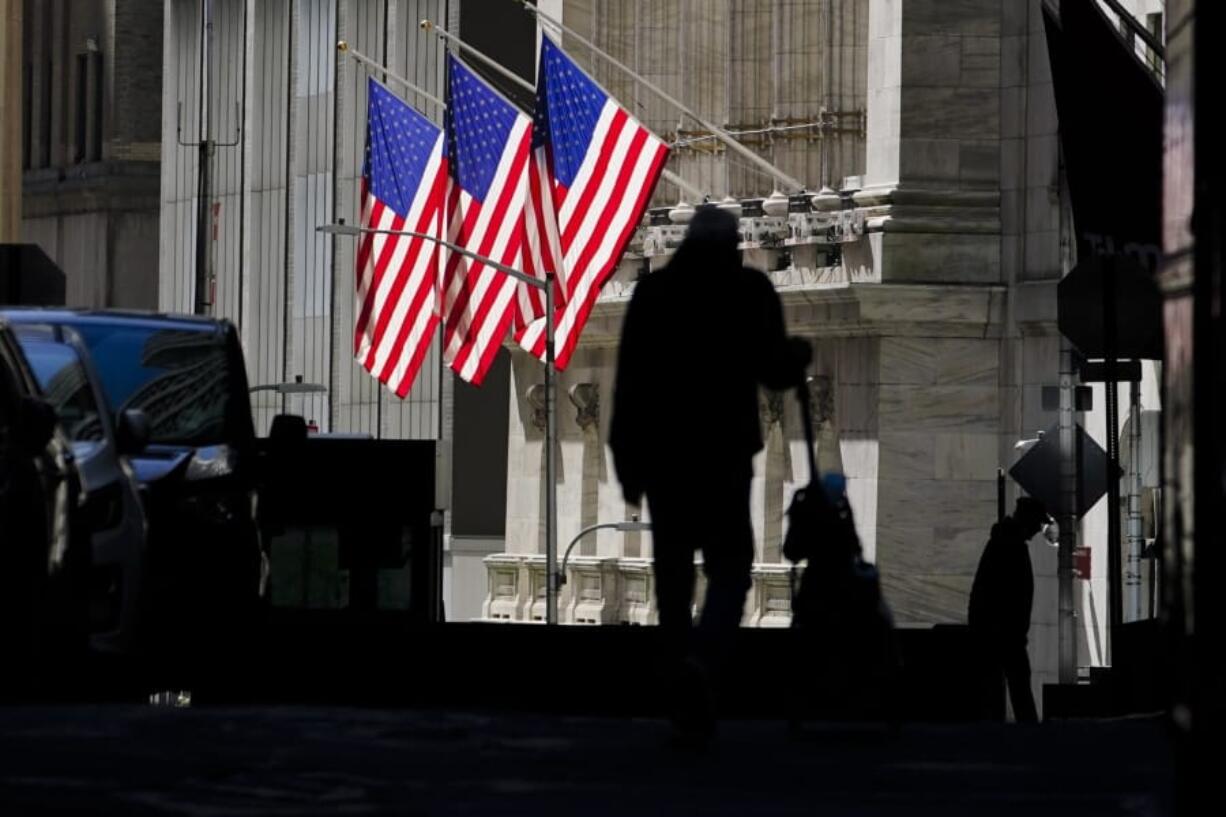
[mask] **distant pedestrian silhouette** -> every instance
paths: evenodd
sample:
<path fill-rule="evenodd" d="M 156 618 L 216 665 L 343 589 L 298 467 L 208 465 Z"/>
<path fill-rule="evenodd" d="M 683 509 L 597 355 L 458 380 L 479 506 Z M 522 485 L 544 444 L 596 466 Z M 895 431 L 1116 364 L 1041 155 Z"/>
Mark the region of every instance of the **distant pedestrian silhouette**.
<path fill-rule="evenodd" d="M 992 700 L 984 700 L 983 714 L 990 717 L 1001 717 L 1000 700 L 996 696 L 1002 676 L 1007 683 L 1016 721 L 1031 723 L 1038 719 L 1030 683 L 1030 667 L 1027 649 L 1034 585 L 1028 542 L 1050 518 L 1042 502 L 1030 497 L 1020 497 L 1013 514 L 994 525 L 978 566 L 971 591 L 968 618 L 973 637 L 985 695 L 991 690 Z"/>
<path fill-rule="evenodd" d="M 811 354 L 807 342 L 786 337 L 781 302 L 765 274 L 742 266 L 738 249 L 738 221 L 726 212 L 707 206 L 696 213 L 683 242 L 666 268 L 643 277 L 636 286 L 623 326 L 613 402 L 610 443 L 626 502 L 637 505 L 646 496 L 652 522 L 659 621 L 677 664 L 673 703 L 676 722 L 685 729 L 709 729 L 712 723 L 711 691 L 743 612 L 754 551 L 749 502 L 753 455 L 764 446 L 759 417 L 759 384 L 778 390 L 800 384 Z M 708 586 L 696 638 L 690 638 L 695 550 L 702 550 Z"/>

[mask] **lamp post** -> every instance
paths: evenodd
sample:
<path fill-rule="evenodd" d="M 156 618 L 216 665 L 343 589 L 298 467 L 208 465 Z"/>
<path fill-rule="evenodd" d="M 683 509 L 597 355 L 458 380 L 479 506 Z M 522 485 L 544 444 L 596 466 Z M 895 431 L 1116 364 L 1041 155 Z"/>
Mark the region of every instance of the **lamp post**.
<path fill-rule="evenodd" d="M 547 272 L 543 280 L 433 235 L 415 231 L 360 227 L 341 223 L 317 226 L 317 232 L 333 235 L 358 237 L 363 234 L 382 234 L 414 237 L 431 242 L 478 261 L 519 281 L 542 291 L 545 299 L 546 331 L 545 409 L 546 413 L 546 479 L 548 487 L 546 493 L 546 624 L 556 624 L 558 620 L 557 612 L 556 469 L 556 444 L 557 434 L 556 415 L 555 352 L 555 327 L 553 273 Z"/>

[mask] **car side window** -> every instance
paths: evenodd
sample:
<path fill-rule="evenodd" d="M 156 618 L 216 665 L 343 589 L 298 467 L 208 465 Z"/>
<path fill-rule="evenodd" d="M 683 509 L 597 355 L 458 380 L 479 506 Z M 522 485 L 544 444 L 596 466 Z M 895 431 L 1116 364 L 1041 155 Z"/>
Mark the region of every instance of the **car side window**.
<path fill-rule="evenodd" d="M 101 415 L 87 374 L 76 352 L 69 346 L 57 343 L 23 341 L 26 356 L 47 400 L 57 412 L 61 425 L 71 441 L 100 441 L 105 437 Z"/>

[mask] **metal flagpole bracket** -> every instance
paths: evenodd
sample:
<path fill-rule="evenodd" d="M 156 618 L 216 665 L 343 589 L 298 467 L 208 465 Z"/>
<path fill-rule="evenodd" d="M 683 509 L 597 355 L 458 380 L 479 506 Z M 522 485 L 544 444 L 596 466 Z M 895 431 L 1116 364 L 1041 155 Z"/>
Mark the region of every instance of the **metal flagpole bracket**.
<path fill-rule="evenodd" d="M 516 74 L 483 52 L 473 47 L 428 19 L 424 19 L 418 24 L 422 31 L 432 32 L 441 39 L 456 46 L 464 52 L 474 57 L 527 91 L 535 93 L 536 85 Z M 707 194 L 695 185 L 687 181 L 674 172 L 664 169 L 661 173 L 666 179 L 694 197 L 697 203 L 703 203 L 707 198 Z"/>
<path fill-rule="evenodd" d="M 432 103 L 444 109 L 447 107 L 445 101 L 390 70 L 385 66 L 370 58 L 358 51 L 351 48 L 347 41 L 341 39 L 337 44 L 338 52 L 348 55 L 356 61 L 370 69 L 383 74 L 389 79 L 393 80 L 407 90 L 426 99 Z"/>
<path fill-rule="evenodd" d="M 546 370 L 545 375 L 546 397 L 546 480 L 547 484 L 546 531 L 546 623 L 557 624 L 557 594 L 556 467 L 556 446 L 557 434 L 556 411 L 555 332 L 554 297 L 555 274 L 546 271 L 544 280 L 453 243 L 429 234 L 415 231 L 361 227 L 342 223 L 317 225 L 316 232 L 330 235 L 355 237 L 365 234 L 382 234 L 408 236 L 430 241 L 478 261 L 519 281 L 544 291 L 546 306 Z"/>

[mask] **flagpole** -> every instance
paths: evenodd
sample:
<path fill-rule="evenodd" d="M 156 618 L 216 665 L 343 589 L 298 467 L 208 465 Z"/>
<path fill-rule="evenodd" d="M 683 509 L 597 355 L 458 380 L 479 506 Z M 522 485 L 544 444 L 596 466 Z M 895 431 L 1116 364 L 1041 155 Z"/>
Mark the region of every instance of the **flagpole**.
<path fill-rule="evenodd" d="M 527 91 L 535 94 L 536 86 L 477 49 L 466 43 L 428 19 L 422 19 L 419 24 L 421 29 L 428 32 L 432 31 L 444 41 L 454 44 L 462 50 L 471 55 Z M 665 168 L 661 173 L 667 180 L 695 198 L 697 203 L 701 203 L 707 199 L 707 194 L 695 185 L 687 181 L 677 174 Z"/>
<path fill-rule="evenodd" d="M 445 109 L 447 104 L 441 99 L 393 72 L 383 65 L 356 50 L 351 48 L 345 39 L 337 42 L 337 50 L 348 55 L 358 62 L 374 70 L 384 74 L 389 78 L 394 80 L 406 89 Z"/>
<path fill-rule="evenodd" d="M 358 236 L 363 233 L 408 236 L 430 241 L 486 265 L 530 286 L 544 291 L 546 307 L 546 365 L 545 378 L 546 400 L 546 479 L 548 486 L 546 494 L 546 624 L 557 624 L 557 596 L 559 585 L 556 566 L 557 553 L 556 518 L 556 449 L 557 445 L 556 400 L 554 290 L 554 273 L 549 273 L 542 279 L 451 242 L 430 234 L 417 231 L 361 227 L 341 223 L 318 226 L 316 230 L 324 234 Z"/>
<path fill-rule="evenodd" d="M 525 0 L 516 0 L 528 12 L 556 27 L 647 88 L 688 116 L 738 154 L 772 176 L 777 181 L 791 186 L 797 191 L 805 191 L 806 185 L 772 164 L 737 140 L 724 130 L 709 122 L 688 106 L 636 72 L 580 34 Z"/>
<path fill-rule="evenodd" d="M 555 351 L 555 321 L 553 273 L 546 273 L 545 297 L 546 341 L 545 395 L 546 405 L 546 479 L 548 487 L 546 493 L 546 582 L 547 586 L 546 603 L 546 625 L 558 624 L 558 593 L 560 585 L 557 572 L 557 536 L 556 515 L 557 511 L 556 470 L 557 424 Z"/>

